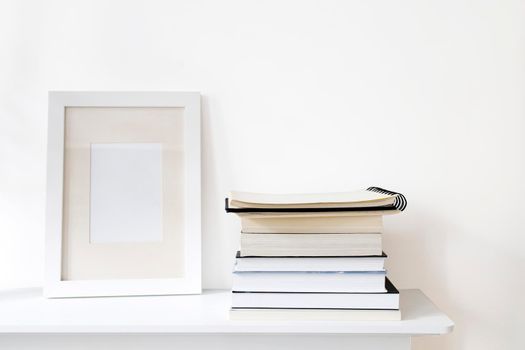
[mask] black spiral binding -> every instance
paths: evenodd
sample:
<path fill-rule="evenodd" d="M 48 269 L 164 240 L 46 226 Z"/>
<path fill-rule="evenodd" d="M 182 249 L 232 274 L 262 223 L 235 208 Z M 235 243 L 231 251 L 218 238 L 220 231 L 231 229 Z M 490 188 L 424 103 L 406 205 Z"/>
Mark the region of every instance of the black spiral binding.
<path fill-rule="evenodd" d="M 365 211 L 382 211 L 397 210 L 402 211 L 406 208 L 407 204 L 406 198 L 400 193 L 391 191 L 378 187 L 370 187 L 366 190 L 385 194 L 396 195 L 395 201 L 393 205 L 362 207 L 336 207 L 314 208 L 233 208 L 229 207 L 229 202 L 228 198 L 225 198 L 225 208 L 226 212 L 237 213 L 253 213 L 276 212 L 295 212 L 293 213 L 302 212 L 346 212 L 350 211 L 354 212 Z"/>
<path fill-rule="evenodd" d="M 397 209 L 401 211 L 405 210 L 407 203 L 405 196 L 400 193 L 391 191 L 378 187 L 370 187 L 366 190 L 383 194 L 393 195 L 396 195 L 394 205 Z"/>

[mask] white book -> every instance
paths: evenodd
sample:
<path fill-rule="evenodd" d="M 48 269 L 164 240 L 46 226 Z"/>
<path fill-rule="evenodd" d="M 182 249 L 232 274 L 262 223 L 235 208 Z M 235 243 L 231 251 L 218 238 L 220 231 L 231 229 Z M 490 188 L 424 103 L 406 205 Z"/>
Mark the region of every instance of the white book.
<path fill-rule="evenodd" d="M 387 257 L 384 253 L 380 256 L 362 256 L 354 257 L 350 256 L 332 257 L 262 257 L 258 256 L 252 257 L 241 257 L 240 252 L 237 252 L 237 256 L 235 260 L 234 271 L 326 271 L 330 272 L 345 271 L 379 271 L 384 270 L 385 261 Z"/>
<path fill-rule="evenodd" d="M 399 294 L 379 293 L 374 294 L 360 293 L 262 293 L 234 292 L 232 295 L 232 308 L 283 308 L 292 309 L 296 308 L 305 309 L 399 309 Z"/>
<path fill-rule="evenodd" d="M 353 214 L 332 212 L 330 214 L 324 213 L 312 213 L 308 214 L 300 213 L 276 214 L 272 215 L 266 214 L 243 214 L 240 216 L 241 220 L 241 231 L 244 233 L 377 233 L 383 231 L 383 219 L 382 215 L 363 215 L 357 216 Z"/>
<path fill-rule="evenodd" d="M 360 234 L 356 233 L 350 234 L 297 234 L 241 233 L 241 247 L 240 251 L 242 257 L 249 256 L 359 256 L 382 255 L 382 238 L 380 233 L 374 233 Z"/>
<path fill-rule="evenodd" d="M 319 321 L 397 321 L 401 320 L 401 314 L 400 310 L 353 310 L 319 309 L 315 310 L 311 309 L 263 309 L 252 308 L 248 309 L 230 309 L 230 320 L 237 321 Z"/>
<path fill-rule="evenodd" d="M 386 292 L 380 293 L 304 293 L 254 292 L 232 292 L 232 308 L 284 309 L 374 309 L 395 310 L 399 309 L 399 292 L 387 278 L 384 283 L 386 287 Z"/>
<path fill-rule="evenodd" d="M 371 272 L 234 272 L 232 290 L 242 292 L 303 292 L 326 293 L 381 293 L 386 292 L 385 283 L 386 271 L 375 271 Z"/>

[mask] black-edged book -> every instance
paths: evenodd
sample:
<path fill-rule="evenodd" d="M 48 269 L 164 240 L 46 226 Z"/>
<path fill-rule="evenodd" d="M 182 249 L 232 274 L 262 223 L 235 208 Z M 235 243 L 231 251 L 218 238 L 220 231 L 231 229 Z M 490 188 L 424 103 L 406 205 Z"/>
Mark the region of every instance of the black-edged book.
<path fill-rule="evenodd" d="M 269 309 L 352 309 L 395 310 L 399 310 L 399 292 L 389 279 L 385 277 L 385 282 L 386 292 L 370 293 L 335 293 L 331 292 L 327 293 L 319 293 L 297 292 L 290 293 L 282 292 L 254 292 L 232 291 L 232 309 L 239 309 L 248 308 Z"/>
<path fill-rule="evenodd" d="M 293 257 L 289 256 L 254 256 L 242 257 L 240 251 L 238 251 L 235 259 L 234 271 L 329 271 L 379 271 L 384 270 L 387 256 L 383 251 L 381 255 L 355 256 L 297 256 Z"/>

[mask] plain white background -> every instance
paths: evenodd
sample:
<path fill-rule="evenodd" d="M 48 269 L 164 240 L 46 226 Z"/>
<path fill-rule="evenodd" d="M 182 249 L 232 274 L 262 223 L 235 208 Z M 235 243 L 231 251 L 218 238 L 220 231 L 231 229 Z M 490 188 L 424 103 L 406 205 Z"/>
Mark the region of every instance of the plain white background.
<path fill-rule="evenodd" d="M 376 185 L 405 193 L 409 206 L 404 214 L 386 218 L 385 249 L 389 256 L 389 274 L 399 288 L 422 288 L 457 324 L 452 335 L 415 339 L 414 349 L 522 349 L 525 303 L 523 298 L 525 261 L 522 210 L 525 194 L 525 34 L 523 1 L 408 1 L 183 1 L 3 1 L 0 7 L 0 288 L 42 285 L 43 264 L 47 109 L 47 90 L 174 90 L 202 92 L 203 116 L 203 281 L 206 288 L 229 288 L 232 259 L 238 243 L 239 220 L 224 213 L 222 200 L 230 189 L 279 192 L 340 191 Z"/>

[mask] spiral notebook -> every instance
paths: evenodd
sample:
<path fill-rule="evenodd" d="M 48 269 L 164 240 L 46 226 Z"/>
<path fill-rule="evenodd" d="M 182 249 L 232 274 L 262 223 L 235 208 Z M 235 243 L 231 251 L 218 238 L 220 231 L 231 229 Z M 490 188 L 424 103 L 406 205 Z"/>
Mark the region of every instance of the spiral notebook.
<path fill-rule="evenodd" d="M 270 194 L 243 192 L 233 191 L 225 201 L 225 206 L 226 212 L 239 213 L 287 213 L 356 212 L 393 211 L 395 212 L 402 211 L 406 208 L 407 204 L 406 198 L 400 193 L 388 190 L 378 187 L 370 187 L 365 190 L 361 190 L 349 192 L 333 193 L 301 194 Z"/>

